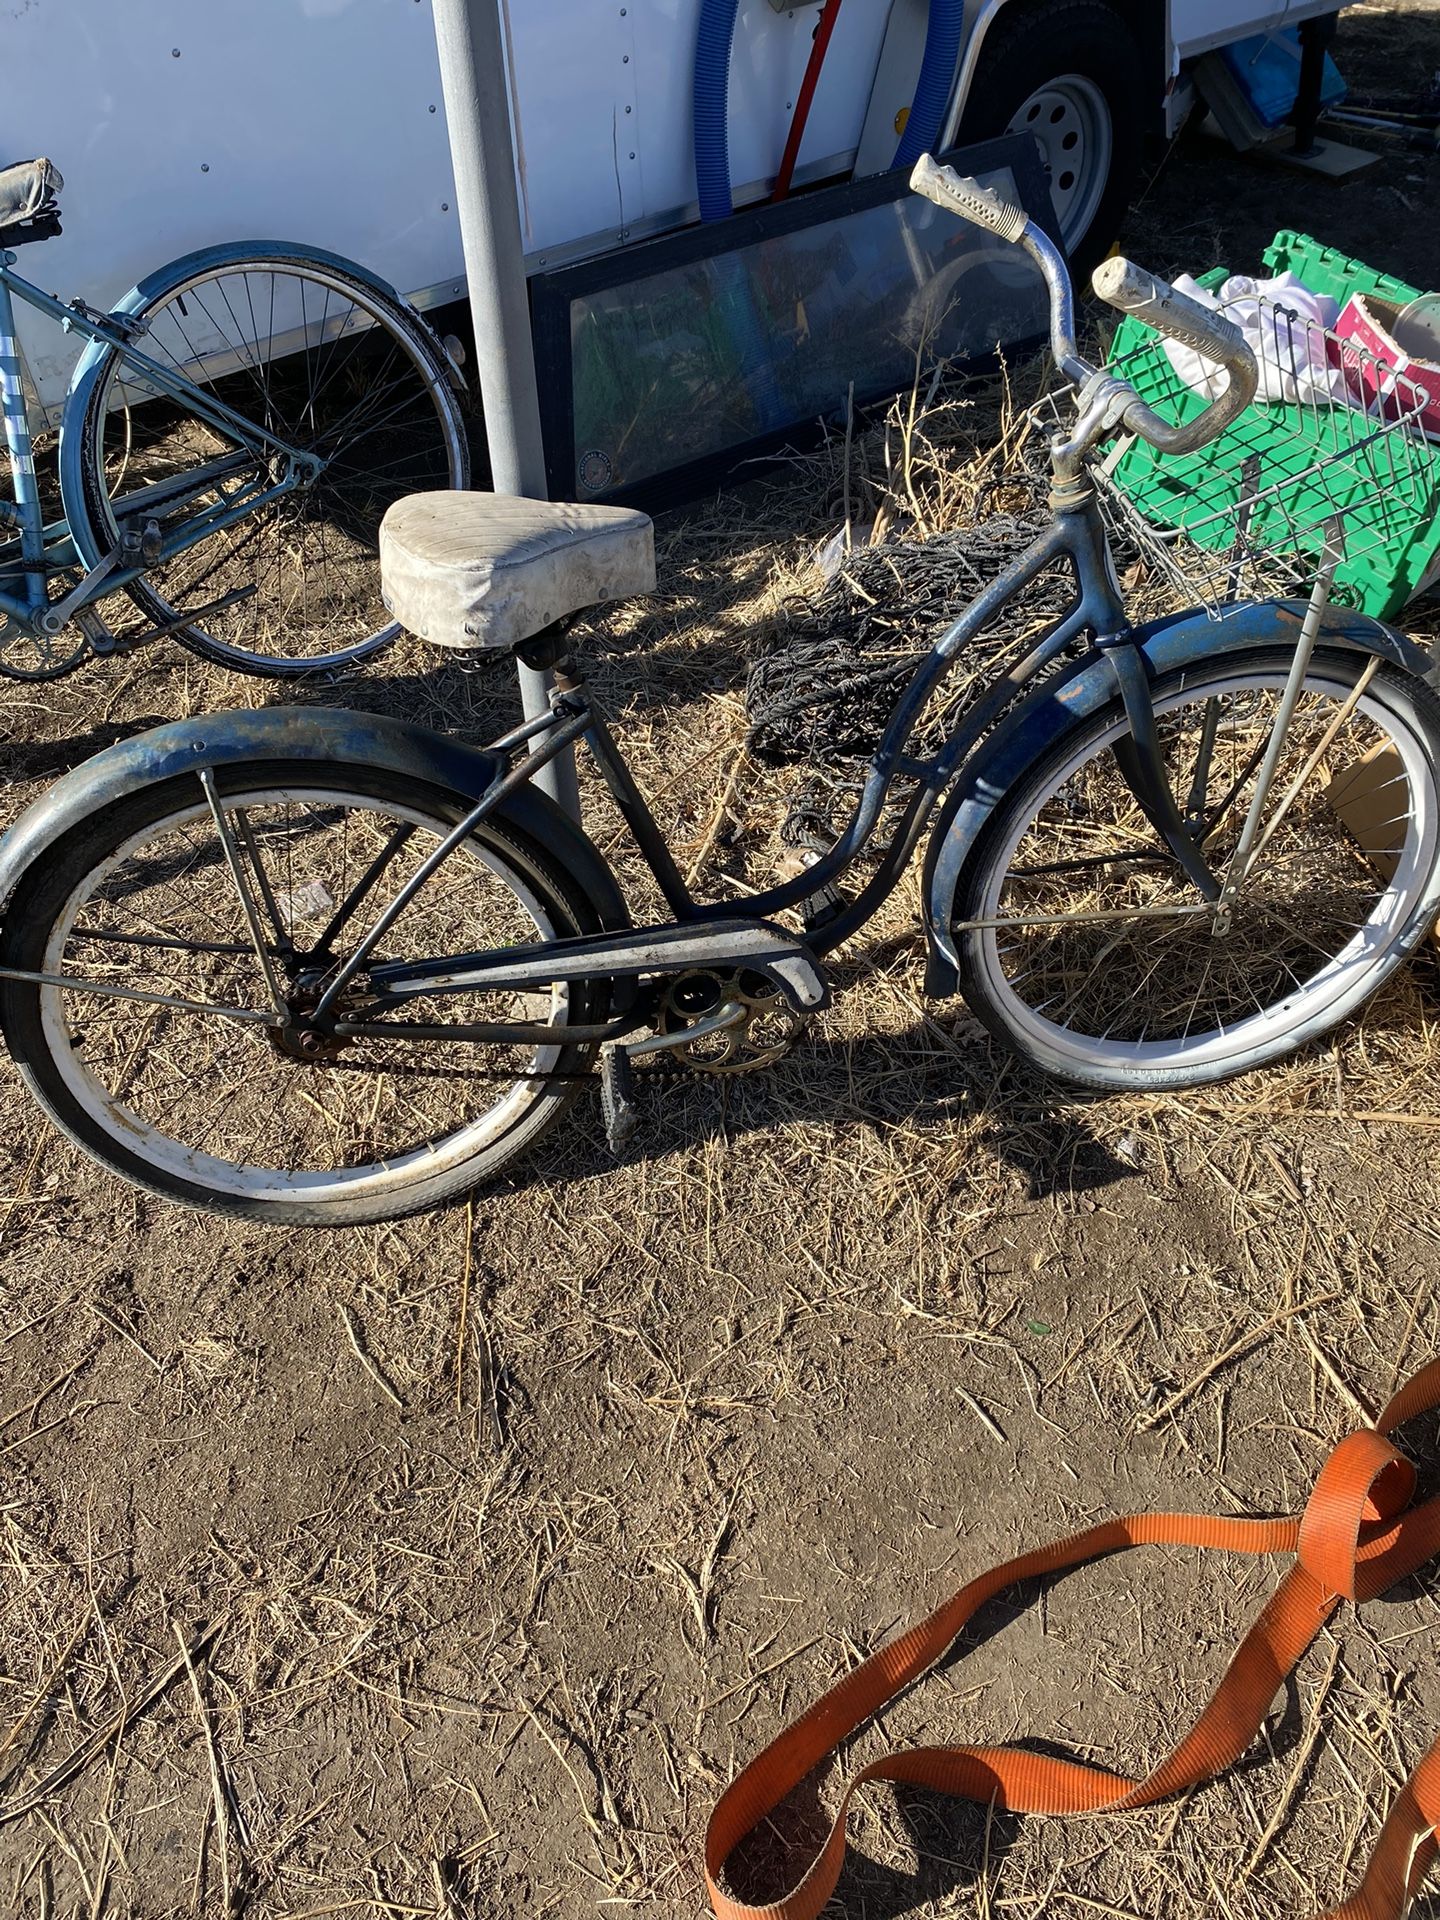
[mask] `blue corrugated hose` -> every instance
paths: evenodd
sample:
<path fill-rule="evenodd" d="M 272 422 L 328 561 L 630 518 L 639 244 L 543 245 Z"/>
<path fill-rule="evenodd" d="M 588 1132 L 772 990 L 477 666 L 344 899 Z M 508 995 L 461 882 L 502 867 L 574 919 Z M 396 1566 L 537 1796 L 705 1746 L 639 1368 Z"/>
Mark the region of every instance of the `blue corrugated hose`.
<path fill-rule="evenodd" d="M 708 222 L 726 217 L 733 212 L 727 130 L 729 68 L 739 0 L 702 0 L 693 78 L 695 166 L 701 219 Z"/>
<path fill-rule="evenodd" d="M 964 23 L 965 0 L 930 0 L 930 11 L 921 70 L 909 117 L 892 165 L 895 169 L 912 167 L 924 152 L 932 151 L 940 138 L 953 89 Z M 735 8 L 730 6 L 732 28 Z"/>
<path fill-rule="evenodd" d="M 729 67 L 739 0 L 702 0 L 694 73 L 694 145 L 698 198 L 703 222 L 725 219 L 733 213 L 727 132 Z M 760 431 L 773 430 L 788 424 L 791 417 L 777 388 L 772 335 L 762 320 L 752 279 L 738 259 L 717 259 L 719 305 L 732 300 L 732 336 Z"/>

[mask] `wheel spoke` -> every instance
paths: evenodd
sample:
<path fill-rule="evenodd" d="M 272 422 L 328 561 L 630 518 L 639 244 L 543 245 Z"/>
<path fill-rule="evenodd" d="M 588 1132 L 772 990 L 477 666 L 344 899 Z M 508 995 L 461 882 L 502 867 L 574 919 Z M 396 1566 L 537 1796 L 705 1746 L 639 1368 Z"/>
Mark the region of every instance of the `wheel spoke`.
<path fill-rule="evenodd" d="M 236 523 L 153 569 L 129 590 L 154 625 L 178 625 L 181 640 L 226 663 L 280 676 L 341 666 L 365 658 L 397 631 L 379 595 L 378 524 L 390 502 L 408 492 L 464 483 L 464 442 L 456 402 L 414 320 L 322 262 L 255 260 L 210 272 L 163 295 L 142 312 L 155 355 L 256 425 L 322 457 L 321 477 L 260 507 L 245 505 Z M 232 442 L 172 401 L 156 400 L 118 354 L 94 394 L 86 426 L 97 453 L 85 486 L 97 547 L 104 551 L 118 538 L 119 493 L 179 482 Z M 235 481 L 206 474 L 189 498 L 173 502 L 164 523 L 168 534 L 237 491 Z M 272 489 L 278 477 L 264 459 L 248 461 L 242 479 L 256 494 Z M 248 588 L 247 598 L 187 624 L 186 608 Z M 113 410 L 114 400 L 140 399 L 132 448 L 130 411 Z M 288 341 L 294 352 L 272 359 L 270 341 Z"/>
<path fill-rule="evenodd" d="M 381 849 L 355 883 L 344 896 L 316 944 L 316 952 L 327 955 L 332 952 L 335 939 L 349 922 L 387 870 L 400 850 L 413 836 L 415 829 L 411 823 L 401 823 L 390 835 Z"/>

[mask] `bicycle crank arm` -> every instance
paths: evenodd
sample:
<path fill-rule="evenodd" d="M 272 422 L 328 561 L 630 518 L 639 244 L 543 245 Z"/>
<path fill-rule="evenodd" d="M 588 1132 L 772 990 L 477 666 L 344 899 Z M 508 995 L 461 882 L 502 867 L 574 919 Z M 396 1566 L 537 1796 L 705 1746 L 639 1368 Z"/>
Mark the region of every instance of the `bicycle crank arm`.
<path fill-rule="evenodd" d="M 746 1025 L 750 1012 L 742 1002 L 726 1001 L 713 1013 L 670 1034 L 657 1034 L 624 1045 L 622 1050 L 630 1060 L 669 1050 L 677 1050 L 691 1046 L 697 1040 Z"/>
<path fill-rule="evenodd" d="M 772 981 L 795 1013 L 808 1014 L 828 1005 L 829 987 L 815 957 L 804 944 L 782 929 L 761 921 L 736 920 L 590 936 L 452 957 L 428 962 L 385 962 L 369 967 L 369 983 L 388 1000 L 441 992 L 482 990 L 501 987 L 543 990 L 561 980 L 656 977 L 700 968 L 726 972 L 750 968 Z"/>

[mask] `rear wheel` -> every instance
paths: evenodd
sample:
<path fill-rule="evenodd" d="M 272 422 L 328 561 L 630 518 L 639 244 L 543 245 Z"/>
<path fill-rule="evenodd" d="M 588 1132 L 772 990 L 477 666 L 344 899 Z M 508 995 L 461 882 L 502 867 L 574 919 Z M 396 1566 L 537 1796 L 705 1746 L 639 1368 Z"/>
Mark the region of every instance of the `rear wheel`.
<path fill-rule="evenodd" d="M 1074 726 L 1019 780 L 991 815 L 962 869 L 955 895 L 961 991 L 974 1011 L 1011 1048 L 1055 1076 L 1087 1087 L 1115 1089 L 1203 1084 L 1274 1059 L 1331 1028 L 1365 1001 L 1424 936 L 1440 908 L 1440 699 L 1418 679 L 1382 665 L 1354 699 L 1369 657 L 1353 652 L 1315 653 L 1267 802 L 1255 857 L 1225 936 L 1138 805 L 1115 757 L 1131 736 L 1119 701 Z M 1222 658 L 1165 677 L 1153 690 L 1167 772 L 1178 806 L 1205 822 L 1199 837 L 1211 871 L 1223 878 L 1238 839 L 1292 657 L 1278 648 Z M 1367 839 L 1391 850 L 1367 855 L 1351 837 L 1328 797 L 1352 770 L 1372 788 Z"/>
<path fill-rule="evenodd" d="M 139 310 L 137 349 L 291 446 L 324 460 L 318 477 L 235 520 L 145 575 L 128 590 L 148 623 L 170 629 L 183 645 L 231 669 L 279 679 L 345 668 L 366 659 L 399 633 L 379 597 L 378 528 L 386 507 L 408 493 L 466 486 L 469 472 L 466 435 L 443 350 L 419 316 L 355 275 L 324 261 L 277 254 L 240 259 L 192 273 L 164 289 Z M 123 530 L 155 522 L 163 536 L 274 486 L 279 463 L 267 453 L 248 453 L 227 433 L 166 397 L 116 349 L 94 384 L 83 421 L 85 503 L 94 558 L 112 552 Z"/>
<path fill-rule="evenodd" d="M 273 1024 L 274 990 L 303 1011 L 307 982 L 334 967 L 469 805 L 457 796 L 363 767 L 275 763 L 217 770 L 215 791 L 263 938 L 259 948 L 201 780 L 190 775 L 143 791 L 75 829 L 17 891 L 0 947 L 4 967 L 86 979 L 87 987 L 0 982 L 0 1021 L 21 1074 L 54 1120 L 79 1146 L 126 1179 L 192 1206 L 279 1223 L 349 1225 L 415 1213 L 496 1176 L 557 1122 L 590 1068 L 590 1049 L 556 1041 L 546 1045 L 387 1036 L 382 1015 L 369 1036 L 337 1040 Z M 594 906 L 550 854 L 503 818 L 488 818 L 426 884 L 380 944 L 377 959 L 435 958 L 599 930 Z M 503 1021 L 556 1028 L 604 1018 L 605 989 L 573 981 L 542 989 L 436 994 L 405 1001 L 399 1018 L 431 1026 Z M 355 1022 L 367 997 L 362 978 L 346 1010 Z M 170 1001 L 116 998 L 115 988 Z"/>

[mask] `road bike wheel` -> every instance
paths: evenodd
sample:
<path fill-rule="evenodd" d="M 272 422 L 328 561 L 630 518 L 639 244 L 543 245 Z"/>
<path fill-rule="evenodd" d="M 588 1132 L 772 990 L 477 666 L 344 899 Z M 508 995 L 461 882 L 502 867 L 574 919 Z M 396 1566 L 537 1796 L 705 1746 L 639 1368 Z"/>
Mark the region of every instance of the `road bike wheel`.
<path fill-rule="evenodd" d="M 337 267 L 316 259 L 257 256 L 190 273 L 142 306 L 136 348 L 292 445 L 325 457 L 320 477 L 150 570 L 128 591 L 149 624 L 167 628 L 192 651 L 233 669 L 276 679 L 344 669 L 370 657 L 399 633 L 379 598 L 378 527 L 386 507 L 409 492 L 465 486 L 469 470 L 466 434 L 443 349 L 417 314 Z M 94 385 L 82 424 L 85 504 L 95 551 L 111 552 L 123 522 L 157 521 L 163 534 L 274 477 L 267 455 L 245 453 L 231 437 L 166 397 L 116 348 Z M 189 621 L 185 615 L 243 590 L 247 597 Z M 155 488 L 182 489 L 156 505 Z"/>
<path fill-rule="evenodd" d="M 1007 793 L 980 834 L 957 882 L 955 914 L 961 992 L 992 1033 L 1052 1075 L 1093 1089 L 1200 1085 L 1272 1060 L 1333 1027 L 1367 998 L 1425 935 L 1440 906 L 1440 701 L 1426 684 L 1387 665 L 1378 668 L 1347 711 L 1369 658 L 1356 652 L 1316 651 L 1267 803 L 1256 856 L 1225 937 L 1141 810 L 1119 769 L 1113 749 L 1130 736 L 1119 700 L 1069 729 Z M 1278 647 L 1216 658 L 1161 678 L 1153 690 L 1168 777 L 1182 812 L 1193 806 L 1206 820 L 1203 847 L 1212 871 L 1222 879 L 1239 835 L 1292 656 Z M 1387 754 L 1381 789 L 1393 854 L 1379 861 L 1362 853 L 1326 798 L 1326 782 L 1365 757 Z M 1207 720 L 1214 730 L 1207 767 L 1202 758 Z M 968 921 L 1000 921 L 998 926 L 964 929 Z"/>
<path fill-rule="evenodd" d="M 573 1045 L 485 1044 L 452 1038 L 357 1037 L 307 1054 L 264 1022 L 274 1003 L 232 867 L 200 779 L 189 775 L 146 789 L 79 824 L 18 887 L 0 939 L 0 966 L 86 979 L 87 987 L 0 981 L 0 1023 L 22 1076 L 59 1128 L 106 1167 L 163 1196 L 214 1212 L 284 1224 L 355 1225 L 427 1209 L 498 1175 L 557 1122 L 590 1069 L 591 1049 Z M 215 785 L 273 973 L 294 1005 L 298 975 L 335 921 L 327 953 L 342 960 L 415 868 L 470 806 L 457 795 L 362 766 L 275 762 L 217 769 Z M 439 870 L 385 935 L 376 958 L 412 960 L 599 931 L 598 915 L 581 886 L 511 820 L 490 816 Z M 426 1025 L 504 1021 L 553 1026 L 605 1019 L 605 987 L 573 982 L 548 988 L 430 995 L 406 1001 L 399 1017 Z M 114 997 L 116 987 L 174 998 L 177 1007 Z M 367 998 L 362 979 L 345 1004 L 353 1010 Z"/>

